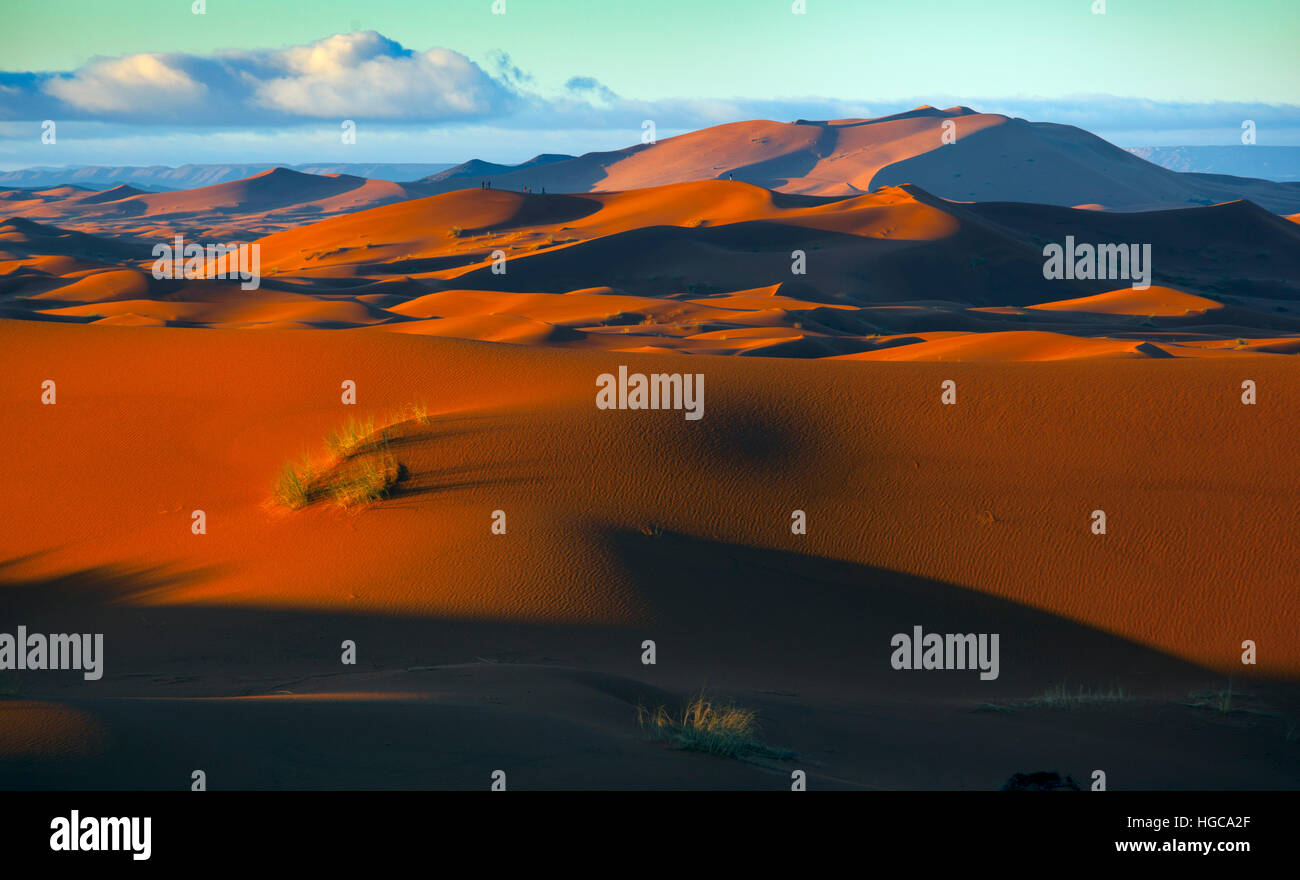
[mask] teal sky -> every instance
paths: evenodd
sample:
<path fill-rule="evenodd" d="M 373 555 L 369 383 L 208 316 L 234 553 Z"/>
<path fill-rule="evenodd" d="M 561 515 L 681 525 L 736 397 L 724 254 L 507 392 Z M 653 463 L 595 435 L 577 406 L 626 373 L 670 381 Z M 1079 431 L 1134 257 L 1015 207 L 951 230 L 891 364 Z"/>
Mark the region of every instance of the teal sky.
<path fill-rule="evenodd" d="M 1300 103 L 1300 3 L 1295 0 L 1107 0 L 1106 15 L 1091 14 L 1091 0 L 807 0 L 807 15 L 793 15 L 786 0 L 506 0 L 507 15 L 491 15 L 491 0 L 208 0 L 205 16 L 192 15 L 188 0 L 5 0 L 0 48 L 3 70 L 73 70 L 94 56 L 168 51 L 202 54 L 225 48 L 280 48 L 359 28 L 376 30 L 410 48 L 448 47 L 481 62 L 492 50 L 504 50 L 544 88 L 557 87 L 573 75 L 593 75 L 619 94 L 640 98 L 816 95 L 857 100 L 901 98 L 930 93 L 1045 97 L 1096 93 L 1174 101 L 1251 101 Z"/>
<path fill-rule="evenodd" d="M 1094 14 L 1094 0 L 808 0 L 805 14 L 791 14 L 792 0 L 505 0 L 506 15 L 493 14 L 493 0 L 208 0 L 205 15 L 192 14 L 192 0 L 0 0 L 0 168 L 42 164 L 180 164 L 186 162 L 458 162 L 473 157 L 512 163 L 541 152 L 579 153 L 637 143 L 643 119 L 655 119 L 660 137 L 736 119 L 834 118 L 883 115 L 927 103 L 1078 125 L 1124 146 L 1238 143 L 1243 119 L 1257 123 L 1259 144 L 1300 144 L 1300 0 L 1105 0 L 1106 14 Z M 44 149 L 37 128 L 45 118 L 59 122 L 58 149 Z M 346 149 L 339 143 L 339 120 L 356 120 L 359 135 Z"/>

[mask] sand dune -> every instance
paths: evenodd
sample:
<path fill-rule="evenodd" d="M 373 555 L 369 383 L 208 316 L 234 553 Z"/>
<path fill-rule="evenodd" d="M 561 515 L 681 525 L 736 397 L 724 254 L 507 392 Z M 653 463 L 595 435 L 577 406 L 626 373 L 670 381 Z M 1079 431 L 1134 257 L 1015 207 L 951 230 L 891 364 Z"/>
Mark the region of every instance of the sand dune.
<path fill-rule="evenodd" d="M 294 171 L 306 173 L 336 173 L 392 181 L 404 181 L 446 170 L 450 165 L 446 163 L 397 163 L 319 163 L 287 166 L 279 163 L 242 164 L 185 164 L 174 167 L 162 166 L 84 166 L 68 168 L 37 167 L 0 173 L 0 186 L 8 185 L 32 190 L 53 184 L 67 183 L 91 190 L 96 190 L 125 183 L 151 191 L 189 189 L 222 183 L 249 177 L 275 167 L 286 167 Z"/>
<path fill-rule="evenodd" d="M 1135 340 L 1078 337 L 1063 334 L 1038 331 L 997 331 L 984 333 L 952 333 L 920 334 L 911 337 L 887 339 L 885 348 L 839 357 L 850 360 L 905 361 L 989 361 L 996 362 L 1019 361 L 1044 361 L 1124 357 L 1170 357 L 1168 350 L 1152 343 Z M 907 343 L 898 345 L 888 345 L 891 341 Z"/>
<path fill-rule="evenodd" d="M 789 787 L 790 760 L 726 761 L 647 742 L 636 707 L 672 706 L 707 686 L 762 712 L 764 740 L 792 751 L 816 788 L 995 788 L 1012 773 L 1051 766 L 1082 778 L 1101 765 L 1127 788 L 1282 788 L 1300 782 L 1300 756 L 1289 747 L 1300 707 L 1293 501 L 1300 489 L 1293 414 L 1300 391 L 1300 227 L 1275 211 L 1290 189 L 1162 172 L 1075 129 L 930 107 L 878 120 L 734 124 L 609 154 L 544 156 L 513 169 L 470 163 L 413 185 L 277 170 L 184 193 L 62 188 L 1 194 L 0 324 L 0 403 L 8 417 L 0 446 L 0 592 L 13 619 L 44 630 L 104 633 L 109 670 L 93 691 L 73 673 L 0 677 L 0 787 L 177 787 L 201 758 L 216 787 L 484 787 L 490 768 L 509 767 L 513 787 Z M 970 669 L 917 676 L 891 668 L 891 637 L 919 625 L 932 632 L 999 634 L 1001 674 L 986 682 Z M 260 281 L 154 278 L 152 246 L 179 231 L 211 241 L 251 241 L 260 257 Z M 624 370 L 692 375 L 704 415 L 597 407 L 598 377 Z M 1067 240 L 1150 245 L 1150 280 L 1045 277 L 1044 246 Z M 1122 699 L 1065 713 L 1020 703 L 1060 688 L 1123 689 Z M 341 507 L 331 493 L 370 455 L 388 494 Z M 375 420 L 374 441 L 351 456 L 325 439 L 348 419 Z M 1227 683 L 1243 704 L 1235 714 L 1193 695 Z M 285 504 L 288 466 L 308 484 Z M 1117 212 L 1109 208 L 1199 203 L 1179 210 Z M 343 639 L 358 645 L 358 665 L 338 663 Z M 384 748 L 358 751 L 353 744 L 379 730 Z M 1258 664 L 1242 665 L 1243 640 L 1257 643 Z M 658 663 L 640 661 L 646 639 L 657 643 Z"/>
<path fill-rule="evenodd" d="M 404 184 L 340 174 L 311 174 L 278 167 L 247 177 L 187 190 L 148 193 L 124 184 L 101 192 L 73 185 L 0 192 L 8 213 L 109 237 L 161 240 L 180 232 L 218 240 L 245 241 L 321 219 L 439 193 L 477 189 L 487 181 L 498 190 L 580 194 L 626 192 L 703 181 L 743 181 L 774 192 L 841 198 L 879 191 L 881 187 L 913 185 L 942 198 L 965 202 L 1024 202 L 1128 211 L 1195 206 L 1248 199 L 1270 211 L 1291 215 L 1300 209 L 1300 184 L 1168 171 L 1076 128 L 979 113 L 970 108 L 924 108 L 880 118 L 783 123 L 761 120 L 730 123 L 620 150 L 574 157 L 543 155 L 514 167 L 474 161 Z M 710 222 L 730 212 L 725 204 L 712 209 L 686 202 L 673 211 L 668 223 Z"/>
<path fill-rule="evenodd" d="M 1222 304 L 1211 299 L 1191 295 L 1169 287 L 1153 286 L 1145 290 L 1128 288 L 1082 298 L 1033 305 L 1028 308 L 1044 310 L 1137 316 L 1146 315 L 1168 317 L 1191 315 L 1203 315 L 1209 310 L 1222 308 Z"/>
<path fill-rule="evenodd" d="M 648 529 L 852 562 L 929 578 L 1032 607 L 1200 664 L 1237 671 L 1241 638 L 1259 640 L 1261 674 L 1300 675 L 1290 588 L 1297 552 L 1279 502 L 1293 493 L 1295 443 L 1288 420 L 1267 416 L 1300 391 L 1287 359 L 1073 360 L 1051 364 L 861 364 L 740 358 L 699 359 L 710 392 L 705 433 L 676 413 L 602 413 L 593 406 L 594 376 L 620 362 L 651 370 L 681 370 L 680 356 L 567 351 L 368 332 L 208 331 L 3 322 L 4 406 L 15 414 L 0 468 L 23 515 L 7 515 L 0 553 L 23 579 L 99 567 L 153 567 L 165 585 L 138 598 L 150 602 L 394 612 L 479 619 L 625 623 L 647 620 L 646 593 L 621 570 L 608 536 Z M 357 380 L 363 411 L 383 417 L 421 399 L 435 415 L 431 424 L 403 423 L 399 453 L 410 475 L 393 500 L 356 514 L 320 506 L 293 513 L 265 506 L 281 462 L 323 452 L 321 438 L 347 414 L 336 398 L 341 378 Z M 59 405 L 41 408 L 35 389 L 50 375 L 59 379 Z M 790 535 L 790 508 L 810 504 L 808 536 Z M 1264 389 L 1255 409 L 1236 402 L 1243 375 Z M 75 498 L 81 519 L 76 538 L 54 544 Z M 1050 340 L 1002 340 L 996 335 L 973 337 L 987 345 L 1028 344 L 1039 358 Z M 1108 535 L 1092 535 L 1088 513 L 1100 507 L 1112 518 Z M 959 406 L 939 405 L 940 381 L 958 381 Z M 508 511 L 509 536 L 490 534 L 490 512 Z M 208 535 L 190 535 L 190 510 L 207 511 Z M 1152 398 L 1178 419 L 1152 417 Z M 1180 436 L 1181 455 L 1168 454 L 1169 435 Z M 1006 437 L 1026 438 L 1006 457 Z M 141 436 L 150 437 L 150 456 L 138 454 Z"/>
<path fill-rule="evenodd" d="M 274 230 L 428 194 L 417 186 L 339 174 L 309 174 L 278 167 L 241 179 L 185 190 L 149 193 L 123 184 L 101 192 L 65 187 L 26 193 L 7 194 L 6 208 L 25 217 L 55 224 L 73 224 L 81 231 L 110 236 L 164 239 L 182 230 L 188 236 L 243 241 Z"/>
<path fill-rule="evenodd" d="M 1079 128 L 976 112 L 968 107 L 922 108 L 881 118 L 783 123 L 761 120 L 730 123 L 624 149 L 512 168 L 473 163 L 421 181 L 443 191 L 478 185 L 484 178 L 503 189 L 557 192 L 611 191 L 652 187 L 693 180 L 734 179 L 785 192 L 841 196 L 871 191 L 885 185 L 915 184 L 942 197 L 965 201 L 1014 201 L 1064 205 L 1094 205 L 1115 211 L 1198 205 L 1247 198 L 1279 213 L 1293 213 L 1300 204 L 1300 185 L 1224 176 L 1177 173 L 1150 163 Z"/>
<path fill-rule="evenodd" d="M 845 198 L 788 195 L 733 181 L 699 181 L 624 192 L 542 196 L 477 188 L 400 202 L 299 226 L 258 239 L 263 284 L 253 293 L 225 281 L 154 280 L 147 249 L 21 219 L 0 227 L 5 315 L 51 319 L 240 327 L 367 327 L 403 333 L 575 348 L 808 358 L 847 356 L 877 359 L 1211 356 L 1289 352 L 1288 334 L 1300 333 L 1300 314 L 1284 304 L 1300 300 L 1300 229 L 1244 202 L 1178 211 L 1114 214 L 1032 205 L 953 203 L 908 185 Z M 1060 240 L 1151 242 L 1155 284 L 1144 290 L 1101 281 L 1043 279 L 1042 237 Z M 996 333 L 1016 342 L 943 339 L 955 333 Z M 1251 259 L 1228 275 L 1221 266 L 1244 252 Z M 792 273 L 795 255 L 803 253 L 804 274 Z"/>

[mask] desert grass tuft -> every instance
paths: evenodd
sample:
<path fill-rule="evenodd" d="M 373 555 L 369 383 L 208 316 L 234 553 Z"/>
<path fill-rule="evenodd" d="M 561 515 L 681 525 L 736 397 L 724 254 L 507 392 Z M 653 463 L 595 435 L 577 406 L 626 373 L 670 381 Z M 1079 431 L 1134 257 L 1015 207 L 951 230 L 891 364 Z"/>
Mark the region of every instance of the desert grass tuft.
<path fill-rule="evenodd" d="M 338 506 L 347 508 L 376 502 L 386 498 L 400 477 L 401 467 L 391 454 L 385 452 L 370 454 L 357 458 L 331 474 L 327 488 L 328 494 Z"/>
<path fill-rule="evenodd" d="M 1135 699 L 1119 685 L 1106 690 L 1081 686 L 1073 691 L 1063 682 L 1051 686 L 1042 694 L 1035 697 L 1007 701 L 1002 703 L 982 703 L 976 707 L 977 711 L 1011 712 L 1017 709 L 1033 709 L 1072 710 L 1103 705 L 1130 702 Z"/>
<path fill-rule="evenodd" d="M 430 421 L 428 407 L 426 403 L 422 401 L 421 402 L 409 404 L 397 412 L 391 420 L 394 424 L 406 421 L 413 421 L 421 425 L 428 425 Z"/>
<path fill-rule="evenodd" d="M 1226 687 L 1215 690 L 1197 691 L 1188 695 L 1187 705 L 1194 708 L 1207 709 L 1220 714 L 1231 714 L 1237 707 L 1234 702 L 1234 693 L 1232 681 L 1229 677 Z"/>
<path fill-rule="evenodd" d="M 273 492 L 273 497 L 278 504 L 294 509 L 300 509 L 310 504 L 312 499 L 311 486 L 312 475 L 308 472 L 300 473 L 298 469 L 291 463 L 286 462 L 281 468 Z"/>
<path fill-rule="evenodd" d="M 378 502 L 389 496 L 395 484 L 404 478 L 405 470 L 390 451 L 390 443 L 399 432 L 395 426 L 403 422 L 430 423 L 429 407 L 422 400 L 399 409 L 387 423 L 377 429 L 374 417 L 350 418 L 339 429 L 328 433 L 324 440 L 333 457 L 330 465 L 322 470 L 305 454 L 299 463 L 286 462 L 281 466 L 272 490 L 274 503 L 296 510 L 328 497 L 343 508 Z"/>
<path fill-rule="evenodd" d="M 326 437 L 326 444 L 334 454 L 340 458 L 347 458 L 359 452 L 363 449 L 372 444 L 375 433 L 375 425 L 372 416 L 362 420 L 351 418 L 338 430 L 330 432 Z"/>
<path fill-rule="evenodd" d="M 652 739 L 670 743 L 677 748 L 744 760 L 759 758 L 792 759 L 795 753 L 765 745 L 759 738 L 758 717 L 756 711 L 727 703 L 715 703 L 701 694 L 691 699 L 676 716 L 663 705 L 652 711 L 642 706 L 637 707 L 637 721 Z"/>

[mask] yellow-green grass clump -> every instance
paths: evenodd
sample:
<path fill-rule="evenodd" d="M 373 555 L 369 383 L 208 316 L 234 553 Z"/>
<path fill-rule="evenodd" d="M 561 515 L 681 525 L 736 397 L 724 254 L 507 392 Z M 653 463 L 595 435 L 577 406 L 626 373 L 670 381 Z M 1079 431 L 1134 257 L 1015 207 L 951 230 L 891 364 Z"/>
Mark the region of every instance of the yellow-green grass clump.
<path fill-rule="evenodd" d="M 326 437 L 326 444 L 334 454 L 340 458 L 346 458 L 355 454 L 374 442 L 375 426 L 373 416 L 362 420 L 351 418 L 338 430 L 330 432 Z"/>
<path fill-rule="evenodd" d="M 391 454 L 381 452 L 364 455 L 350 462 L 333 473 L 327 487 L 328 494 L 339 507 L 348 507 L 377 502 L 387 497 L 399 478 L 401 471 L 400 466 Z"/>
<path fill-rule="evenodd" d="M 759 738 L 758 714 L 753 710 L 737 706 L 732 703 L 715 703 L 701 693 L 686 703 L 680 713 L 674 714 L 662 705 L 653 711 L 639 705 L 637 709 L 638 723 L 652 739 L 668 742 L 677 748 L 744 760 L 763 758 L 789 759 L 795 757 L 791 751 L 766 746 Z"/>
<path fill-rule="evenodd" d="M 389 449 L 390 428 L 405 421 L 427 426 L 430 420 L 427 404 L 421 402 L 408 405 L 397 411 L 385 427 L 377 430 L 374 417 L 350 418 L 340 428 L 326 434 L 325 443 L 334 461 L 328 467 L 319 467 L 305 454 L 298 464 L 287 462 L 281 466 L 272 491 L 273 500 L 280 505 L 297 511 L 327 497 L 342 508 L 373 503 L 387 498 L 406 472 Z"/>

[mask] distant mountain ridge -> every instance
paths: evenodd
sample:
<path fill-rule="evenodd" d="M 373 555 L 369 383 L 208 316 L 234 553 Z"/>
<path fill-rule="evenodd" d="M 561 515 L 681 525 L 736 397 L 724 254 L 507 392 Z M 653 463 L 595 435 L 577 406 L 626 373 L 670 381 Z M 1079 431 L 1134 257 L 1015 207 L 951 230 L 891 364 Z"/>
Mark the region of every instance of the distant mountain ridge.
<path fill-rule="evenodd" d="M 473 159 L 448 168 L 425 178 L 426 182 L 439 183 L 451 180 L 471 180 L 477 178 L 484 179 L 534 168 L 551 163 L 575 159 L 576 157 L 565 154 L 540 154 L 518 165 L 501 164 Z"/>
<path fill-rule="evenodd" d="M 1129 148 L 1129 152 L 1171 171 L 1238 176 L 1278 181 L 1300 181 L 1300 146 L 1234 145 L 1220 146 L 1150 146 Z"/>
<path fill-rule="evenodd" d="M 1074 126 L 1029 121 L 958 106 L 944 109 L 922 106 L 906 112 L 870 119 L 772 121 L 750 120 L 714 126 L 649 143 L 579 155 L 541 154 L 514 166 L 474 159 L 455 165 L 279 165 L 273 177 L 263 165 L 196 165 L 136 168 L 97 166 L 75 169 L 38 168 L 0 174 L 0 197 L 22 215 L 57 223 L 92 221 L 85 231 L 111 235 L 160 231 L 164 222 L 198 221 L 203 229 L 219 234 L 264 234 L 291 222 L 359 210 L 387 203 L 487 185 L 495 189 L 557 194 L 629 191 L 695 181 L 732 180 L 787 194 L 842 198 L 909 184 L 953 202 L 1015 202 L 1129 212 L 1170 209 L 1247 200 L 1284 217 L 1300 213 L 1300 179 L 1280 181 L 1222 173 L 1267 165 L 1284 177 L 1291 148 L 1145 148 L 1150 156 L 1175 167 L 1212 167 L 1213 173 L 1172 170 Z M 242 187 L 208 193 L 207 189 L 245 181 L 253 193 L 278 192 L 270 203 L 253 198 L 265 214 L 255 227 L 234 228 L 235 213 L 246 212 Z M 174 203 L 185 210 L 164 211 L 174 200 L 147 199 L 147 195 L 194 193 Z M 127 221 L 140 216 L 160 219 L 156 226 L 139 226 Z M 91 190 L 114 189 L 88 199 Z"/>
<path fill-rule="evenodd" d="M 158 165 L 150 166 L 39 166 L 0 173 L 0 189 L 20 188 L 35 189 L 61 185 L 74 185 L 99 190 L 125 184 L 151 191 L 190 189 L 251 177 L 275 167 L 282 167 L 308 174 L 335 174 L 397 182 L 413 180 L 435 174 L 452 167 L 451 163 L 314 163 L 298 165 L 286 165 L 275 163 L 244 163 L 240 164 L 188 164 L 175 167 Z"/>

